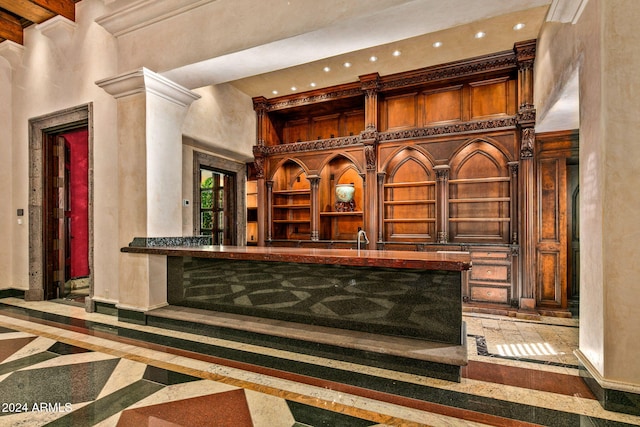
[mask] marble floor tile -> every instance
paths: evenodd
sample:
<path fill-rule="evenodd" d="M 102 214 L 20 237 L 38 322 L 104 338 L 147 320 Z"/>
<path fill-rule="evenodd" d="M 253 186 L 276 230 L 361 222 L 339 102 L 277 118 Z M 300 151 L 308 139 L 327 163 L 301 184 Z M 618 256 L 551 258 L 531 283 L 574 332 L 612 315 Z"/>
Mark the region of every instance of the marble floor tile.
<path fill-rule="evenodd" d="M 0 413 L 0 425 L 61 425 L 110 427 L 136 425 L 190 426 L 194 425 L 269 426 L 466 426 L 499 425 L 519 426 L 640 425 L 640 418 L 603 410 L 579 377 L 573 350 L 577 347 L 578 331 L 575 319 L 531 321 L 488 315 L 466 315 L 469 362 L 459 383 L 436 379 L 370 364 L 349 362 L 323 354 L 301 353 L 271 347 L 149 326 L 123 323 L 113 316 L 86 312 L 81 308 L 50 302 L 27 302 L 14 298 L 0 299 L 0 401 L 7 403 L 8 396 L 29 402 L 29 411 Z M 498 345 L 522 345 L 548 342 L 556 354 L 529 355 L 513 357 L 498 354 Z M 221 358 L 217 352 L 224 349 L 233 350 L 238 359 Z M 18 307 L 25 311 L 14 313 L 7 307 Z M 42 404 L 42 410 L 34 410 L 33 404 Z M 59 316 L 48 320 L 46 313 Z M 293 367 L 306 367 L 301 372 Z"/>

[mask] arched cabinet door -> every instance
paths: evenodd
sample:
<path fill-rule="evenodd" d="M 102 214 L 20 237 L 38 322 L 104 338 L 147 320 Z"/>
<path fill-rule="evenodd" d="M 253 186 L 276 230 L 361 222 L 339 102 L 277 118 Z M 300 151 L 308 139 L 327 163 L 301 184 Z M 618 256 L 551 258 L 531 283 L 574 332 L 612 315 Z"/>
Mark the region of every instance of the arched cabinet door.
<path fill-rule="evenodd" d="M 417 149 L 405 149 L 398 152 L 387 164 L 385 171 L 385 180 L 382 190 L 382 227 L 384 240 L 391 242 L 417 242 L 424 243 L 435 242 L 436 229 L 436 202 L 435 175 L 433 169 L 433 163 L 429 157 Z"/>
<path fill-rule="evenodd" d="M 508 244 L 510 240 L 511 220 L 511 176 L 507 156 L 496 145 L 484 140 L 473 140 L 468 143 L 450 159 L 449 198 L 449 229 L 451 242 L 470 243 L 485 243 Z"/>
<path fill-rule="evenodd" d="M 272 176 L 272 202 L 271 207 L 272 236 L 274 240 L 287 239 L 294 239 L 309 240 L 311 232 L 311 193 L 310 182 L 307 178 L 307 174 L 304 168 L 294 161 L 289 160 L 278 167 Z"/>
<path fill-rule="evenodd" d="M 454 154 L 450 161 L 449 198 L 449 236 L 451 242 L 464 244 L 471 254 L 473 267 L 465 281 L 463 296 L 468 301 L 506 305 L 510 304 L 516 292 L 513 272 L 518 270 L 510 247 L 511 225 L 511 194 L 512 176 L 507 155 L 492 140 L 476 139 L 470 141 Z"/>
<path fill-rule="evenodd" d="M 356 241 L 358 229 L 364 229 L 364 212 L 365 196 L 363 174 L 358 168 L 354 160 L 346 155 L 338 154 L 327 161 L 320 172 L 319 193 L 319 205 L 320 225 L 319 234 L 321 240 L 342 241 Z M 351 187 L 353 191 L 346 191 L 345 196 L 352 195 L 339 201 L 336 189 L 341 186 Z"/>

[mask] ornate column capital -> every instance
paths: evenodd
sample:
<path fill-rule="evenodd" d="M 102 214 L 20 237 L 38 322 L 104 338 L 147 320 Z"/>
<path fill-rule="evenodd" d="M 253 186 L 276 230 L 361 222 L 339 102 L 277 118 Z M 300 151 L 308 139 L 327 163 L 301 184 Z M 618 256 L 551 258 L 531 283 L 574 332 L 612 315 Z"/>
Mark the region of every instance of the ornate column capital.
<path fill-rule="evenodd" d="M 521 142 L 520 153 L 520 157 L 523 159 L 531 158 L 534 156 L 535 136 L 535 131 L 533 127 L 522 129 Z"/>
<path fill-rule="evenodd" d="M 377 144 L 374 139 L 374 141 L 370 143 L 368 142 L 364 144 L 364 151 L 366 163 L 366 167 L 367 171 L 375 171 L 377 168 L 377 154 L 376 152 Z"/>
<path fill-rule="evenodd" d="M 439 181 L 444 181 L 444 182 L 448 181 L 449 177 L 450 167 L 449 165 L 438 165 L 433 168 L 436 175 L 436 179 Z"/>

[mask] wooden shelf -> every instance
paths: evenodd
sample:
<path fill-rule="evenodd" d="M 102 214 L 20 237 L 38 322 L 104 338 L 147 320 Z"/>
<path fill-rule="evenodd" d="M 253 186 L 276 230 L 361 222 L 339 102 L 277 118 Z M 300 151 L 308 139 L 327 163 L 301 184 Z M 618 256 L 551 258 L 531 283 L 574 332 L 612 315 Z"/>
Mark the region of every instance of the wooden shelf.
<path fill-rule="evenodd" d="M 280 224 L 308 224 L 311 222 L 308 220 L 287 220 L 275 219 L 274 218 L 273 223 Z"/>
<path fill-rule="evenodd" d="M 362 216 L 363 212 L 362 211 L 344 212 L 335 212 L 329 211 L 331 212 L 320 212 L 321 217 L 322 216 L 335 216 L 339 217 L 340 216 Z"/>
<path fill-rule="evenodd" d="M 487 178 L 480 178 L 458 179 L 450 179 L 448 184 L 480 184 L 494 182 L 510 182 L 512 178 L 508 177 L 491 177 Z"/>
<path fill-rule="evenodd" d="M 393 201 L 384 201 L 384 204 L 389 206 L 394 205 L 416 205 L 431 204 L 435 204 L 436 200 L 395 200 Z"/>
<path fill-rule="evenodd" d="M 310 190 L 304 189 L 300 190 L 274 190 L 272 193 L 275 195 L 289 196 L 306 195 L 310 195 Z"/>
<path fill-rule="evenodd" d="M 384 188 L 396 188 L 417 187 L 435 185 L 435 181 L 419 181 L 415 182 L 411 182 L 393 183 L 388 183 L 384 184 Z"/>
<path fill-rule="evenodd" d="M 275 209 L 310 209 L 310 204 L 284 204 L 280 205 L 273 205 L 272 207 Z"/>
<path fill-rule="evenodd" d="M 385 224 L 386 223 L 424 223 L 435 222 L 435 218 L 397 218 L 392 219 L 384 219 Z"/>
<path fill-rule="evenodd" d="M 501 202 L 510 202 L 512 198 L 508 197 L 498 197 L 494 198 L 471 198 L 453 199 L 449 199 L 449 203 L 478 203 Z"/>
<path fill-rule="evenodd" d="M 504 218 L 482 218 L 476 217 L 474 218 L 449 218 L 450 223 L 451 222 L 510 222 L 511 220 L 512 219 L 506 217 Z"/>

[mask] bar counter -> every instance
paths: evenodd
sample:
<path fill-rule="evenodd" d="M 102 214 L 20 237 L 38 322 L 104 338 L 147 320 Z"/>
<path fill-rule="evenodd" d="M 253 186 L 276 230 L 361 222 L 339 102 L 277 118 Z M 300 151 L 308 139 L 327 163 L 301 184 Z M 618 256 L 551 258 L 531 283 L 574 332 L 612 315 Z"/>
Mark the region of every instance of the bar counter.
<path fill-rule="evenodd" d="M 286 329 L 325 328 L 334 338 L 335 346 L 355 347 L 360 340 L 354 336 L 353 342 L 344 339 L 344 331 L 382 337 L 413 341 L 422 350 L 411 355 L 396 348 L 383 348 L 375 355 L 369 350 L 360 349 L 366 360 L 400 357 L 400 365 L 407 364 L 420 372 L 443 379 L 459 380 L 460 366 L 466 364 L 466 335 L 462 318 L 462 277 L 472 267 L 469 253 L 390 251 L 304 248 L 211 246 L 198 244 L 180 246 L 172 242 L 154 241 L 142 239 L 121 250 L 125 253 L 167 257 L 166 294 L 170 307 L 206 310 L 214 319 L 225 313 L 282 325 L 300 325 Z M 268 339 L 271 343 L 283 338 L 299 342 L 291 336 Z M 317 342 L 309 345 L 328 345 Z M 278 335 L 274 326 L 273 335 Z"/>
<path fill-rule="evenodd" d="M 389 251 L 338 249 L 291 248 L 279 247 L 248 247 L 203 245 L 201 246 L 131 246 L 122 248 L 122 252 L 184 257 L 277 262 L 284 262 L 369 267 L 453 271 L 465 271 L 471 268 L 470 254 L 450 252 L 443 253 L 435 252 Z"/>

